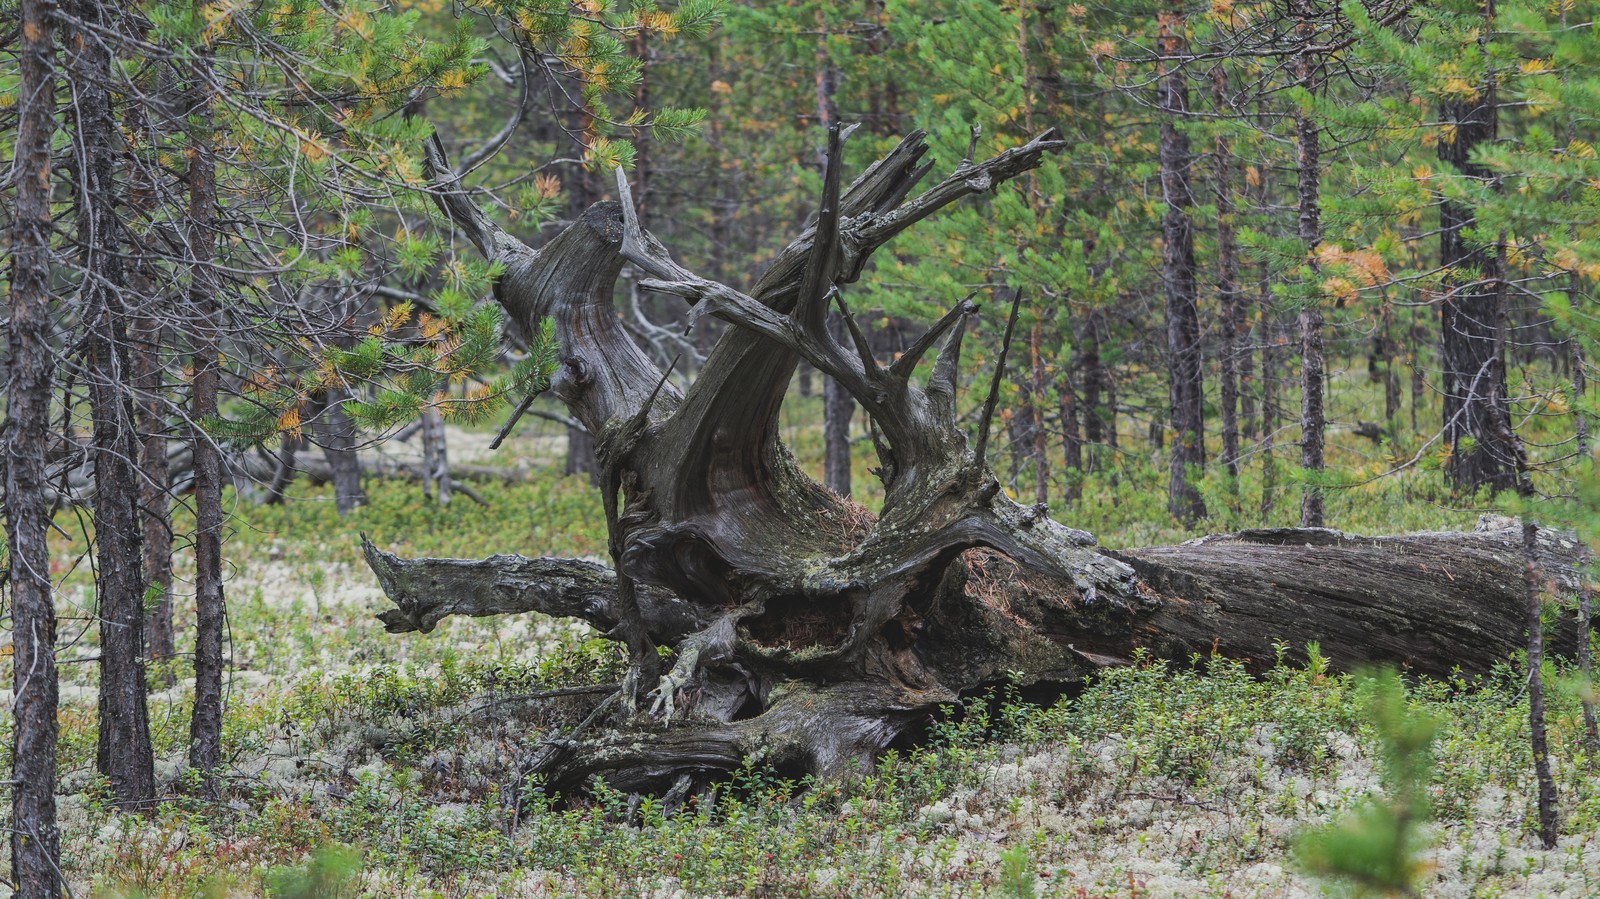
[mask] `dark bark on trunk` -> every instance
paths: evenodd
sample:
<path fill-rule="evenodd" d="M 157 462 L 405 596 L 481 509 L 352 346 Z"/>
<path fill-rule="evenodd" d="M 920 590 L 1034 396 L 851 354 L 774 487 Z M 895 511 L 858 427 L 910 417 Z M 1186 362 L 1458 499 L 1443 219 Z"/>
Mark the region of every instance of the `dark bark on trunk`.
<path fill-rule="evenodd" d="M 1239 284 L 1233 221 L 1234 205 L 1234 164 L 1230 141 L 1219 135 L 1214 142 L 1216 171 L 1215 186 L 1217 214 L 1217 285 L 1221 309 L 1219 354 L 1220 358 L 1222 437 L 1222 462 L 1230 478 L 1231 502 L 1237 510 L 1240 448 L 1239 406 L 1240 402 L 1239 342 L 1243 328 L 1243 299 Z M 1225 106 L 1226 76 L 1220 68 L 1213 74 L 1213 95 L 1219 110 Z"/>
<path fill-rule="evenodd" d="M 1325 377 L 1319 251 L 1322 239 L 1320 192 L 1320 129 L 1309 113 L 1301 112 L 1296 115 L 1298 234 L 1306 252 L 1305 262 L 1309 278 L 1298 317 L 1301 355 L 1301 467 L 1313 480 L 1303 488 L 1300 519 L 1301 527 L 1323 527 L 1325 517 L 1323 489 L 1315 480 L 1324 471 L 1325 422 L 1324 401 Z M 1296 0 L 1297 37 L 1309 46 L 1315 36 L 1315 11 L 1308 0 Z M 1317 91 L 1316 62 L 1308 50 L 1302 50 L 1296 61 L 1296 75 L 1301 87 L 1313 92 Z"/>
<path fill-rule="evenodd" d="M 1032 330 L 1030 340 L 1032 383 L 1032 398 L 1033 458 L 1035 481 L 1035 503 L 1047 506 L 1049 497 L 1049 468 L 1047 452 L 1047 435 L 1044 407 L 1047 385 L 1044 362 L 1040 349 L 1040 326 L 1036 324 Z"/>
<path fill-rule="evenodd" d="M 323 406 L 314 417 L 314 433 L 330 470 L 338 513 L 342 516 L 365 504 L 367 499 L 362 481 L 362 468 L 357 448 L 358 440 L 356 427 L 344 409 L 344 404 L 349 398 L 349 391 L 342 387 L 331 387 L 327 390 Z"/>
<path fill-rule="evenodd" d="M 197 524 L 194 537 L 196 598 L 195 693 L 190 728 L 189 763 L 202 774 L 208 793 L 216 790 L 216 773 L 221 761 L 222 693 L 225 610 L 221 540 L 223 524 L 221 497 L 224 481 L 219 448 L 200 425 L 217 412 L 220 369 L 218 354 L 222 312 L 214 261 L 216 240 L 216 170 L 213 125 L 212 49 L 195 48 L 189 74 L 191 86 L 185 103 L 189 130 L 187 237 L 192 272 L 188 298 L 194 370 L 189 406 L 193 468 L 193 502 Z M 203 16 L 208 0 L 196 0 L 196 14 Z"/>
<path fill-rule="evenodd" d="M 828 488 L 841 496 L 848 497 L 853 490 L 852 477 L 850 427 L 856 405 L 847 391 L 829 377 L 824 382 L 824 482 Z"/>
<path fill-rule="evenodd" d="M 1255 672 L 1272 667 L 1284 643 L 1291 662 L 1304 662 L 1304 645 L 1315 640 L 1339 670 L 1386 663 L 1431 676 L 1486 672 L 1523 646 L 1516 633 L 1524 615 L 1524 556 L 1520 526 L 1488 531 L 1368 538 L 1319 529 L 1256 530 L 1167 547 L 1091 554 L 1090 575 L 1129 565 L 1133 578 L 1098 583 L 1113 590 L 1089 602 L 1059 599 L 1066 585 L 1054 575 L 981 549 L 964 552 L 913 601 L 919 619 L 895 638 L 937 678 L 908 693 L 889 667 L 880 682 L 834 679 L 831 687 L 780 678 L 755 691 L 722 695 L 728 676 L 701 675 L 702 698 L 691 717 L 664 724 L 635 722 L 549 758 L 546 770 L 557 789 L 581 788 L 598 773 L 614 788 L 665 791 L 682 775 L 706 779 L 734 769 L 763 748 L 768 762 L 793 770 L 840 774 L 854 761 L 867 761 L 905 727 L 934 715 L 937 703 L 992 686 L 1021 671 L 1025 684 L 1070 687 L 1106 666 L 1127 664 L 1139 648 L 1179 663 L 1214 652 L 1245 660 Z M 533 611 L 582 619 L 604 631 L 618 623 L 616 578 L 608 569 L 582 561 L 495 556 L 484 560 L 401 560 L 368 544 L 367 558 L 397 608 L 381 616 L 389 632 L 430 631 L 446 615 L 498 615 Z M 727 665 L 765 667 L 761 648 L 768 616 L 745 617 L 715 625 L 716 639 L 695 645 L 718 614 L 654 588 L 639 597 L 643 622 L 663 644 L 687 645 L 703 656 L 714 649 Z M 1572 536 L 1541 532 L 1534 549 L 1540 575 L 1569 590 L 1582 581 L 1574 565 L 1587 557 Z M 1558 653 L 1575 651 L 1577 623 L 1565 618 L 1551 640 Z"/>
<path fill-rule="evenodd" d="M 1197 304 L 1196 271 L 1190 210 L 1195 206 L 1190 184 L 1191 157 L 1188 138 L 1178 127 L 1179 120 L 1188 113 L 1188 93 L 1184 68 L 1162 64 L 1158 76 L 1159 107 L 1163 113 L 1159 141 L 1162 192 L 1165 209 L 1163 221 L 1163 279 L 1167 332 L 1167 353 L 1171 426 L 1175 432 L 1170 459 L 1169 512 L 1182 523 L 1190 526 L 1206 516 L 1204 501 L 1190 477 L 1204 465 L 1203 396 L 1203 365 Z M 1162 24 L 1161 40 L 1164 57 L 1176 57 L 1186 48 L 1181 34 L 1174 34 L 1170 25 Z"/>
<path fill-rule="evenodd" d="M 1262 495 L 1259 514 L 1263 520 L 1270 520 L 1276 501 L 1276 487 L 1277 473 L 1275 453 L 1276 434 L 1279 424 L 1279 401 L 1280 377 L 1278 364 L 1280 331 L 1273 307 L 1270 281 L 1267 268 L 1263 263 L 1259 276 L 1260 305 L 1262 322 L 1260 331 L 1262 344 L 1261 361 L 1262 397 L 1261 410 L 1262 434 L 1260 450 L 1262 469 Z"/>
<path fill-rule="evenodd" d="M 592 433 L 582 426 L 568 426 L 567 431 L 567 451 L 564 472 L 567 476 L 586 475 L 591 485 L 598 486 L 599 476 L 599 467 L 596 458 L 595 442 Z"/>
<path fill-rule="evenodd" d="M 1504 354 L 1499 338 L 1505 317 L 1504 303 L 1494 287 L 1498 276 L 1492 245 L 1480 239 L 1470 239 L 1466 231 L 1476 225 L 1474 210 L 1457 202 L 1440 203 L 1440 261 L 1449 271 L 1445 283 L 1448 293 L 1440 308 L 1441 338 L 1441 392 L 1443 401 L 1444 437 L 1452 449 L 1445 468 L 1448 481 L 1458 489 L 1470 492 L 1485 487 L 1498 491 L 1516 488 L 1515 450 L 1501 436 L 1509 431 Z M 1487 181 L 1493 174 L 1471 161 L 1471 151 L 1496 139 L 1497 103 L 1492 82 L 1477 100 L 1441 103 L 1440 119 L 1455 125 L 1454 141 L 1439 141 L 1439 158 L 1465 177 Z"/>
<path fill-rule="evenodd" d="M 423 491 L 425 496 L 434 497 L 440 505 L 448 505 L 452 495 L 452 488 L 446 438 L 442 417 L 437 409 L 431 407 L 424 410 L 421 416 L 421 439 L 423 450 L 422 470 L 423 474 Z"/>
<path fill-rule="evenodd" d="M 1082 476 L 1084 472 L 1084 439 L 1079 420 L 1080 406 L 1070 368 L 1064 370 L 1058 388 L 1063 441 L 1063 460 L 1066 480 L 1064 498 L 1068 503 L 1078 502 L 1082 495 Z"/>
<path fill-rule="evenodd" d="M 166 348 L 164 316 L 169 313 L 165 294 L 157 290 L 154 272 L 148 260 L 135 257 L 127 272 L 130 304 L 134 307 L 129 331 L 132 378 L 137 398 L 136 417 L 139 439 L 140 528 L 143 541 L 142 569 L 147 593 L 145 628 L 146 654 L 152 662 L 172 658 L 175 652 L 172 613 L 172 535 L 170 481 L 168 462 L 169 424 L 163 354 Z M 158 130 L 142 97 L 126 101 L 125 130 L 132 138 L 128 148 L 129 218 L 137 240 L 150 239 L 149 223 L 157 208 L 161 174 L 153 150 L 158 144 Z M 154 93 L 154 85 L 146 84 L 143 89 Z"/>
<path fill-rule="evenodd" d="M 73 184 L 77 199 L 78 260 L 81 268 L 79 302 L 92 422 L 91 452 L 96 488 L 94 508 L 96 594 L 100 633 L 97 770 L 108 778 L 113 803 L 127 809 L 145 808 L 154 801 L 155 785 L 143 663 L 144 585 L 139 511 L 138 432 L 133 406 L 127 332 L 128 315 L 118 235 L 120 227 L 115 170 L 120 152 L 109 90 L 111 58 L 104 41 L 113 30 L 112 7 L 76 0 L 65 6 L 67 61 L 77 149 Z"/>
<path fill-rule="evenodd" d="M 1385 420 L 1391 427 L 1396 424 L 1402 405 L 1401 387 L 1398 368 L 1400 355 L 1398 344 L 1394 336 L 1394 305 L 1386 299 L 1381 308 L 1380 333 L 1375 351 L 1382 357 L 1385 392 Z"/>
<path fill-rule="evenodd" d="M 1106 442 L 1106 422 L 1111 422 L 1114 431 L 1114 419 L 1102 405 L 1102 397 L 1107 395 L 1107 374 L 1101 358 L 1097 316 L 1091 314 L 1086 323 L 1079 352 L 1081 356 L 1084 375 L 1084 437 L 1089 446 L 1094 447 Z M 1092 449 L 1088 465 L 1091 470 L 1096 470 L 1096 453 Z"/>
<path fill-rule="evenodd" d="M 10 235 L 9 382 L 4 433 L 8 553 L 12 634 L 12 744 L 10 849 L 13 881 L 19 899 L 58 899 L 62 889 L 55 795 L 59 683 L 54 651 L 56 627 L 47 539 L 50 512 L 46 497 L 46 461 L 54 359 L 49 342 L 52 315 L 50 285 L 51 263 L 50 152 L 56 93 L 53 44 L 56 26 L 53 4 L 39 0 L 21 0 L 17 126 L 14 168 L 16 202 Z"/>

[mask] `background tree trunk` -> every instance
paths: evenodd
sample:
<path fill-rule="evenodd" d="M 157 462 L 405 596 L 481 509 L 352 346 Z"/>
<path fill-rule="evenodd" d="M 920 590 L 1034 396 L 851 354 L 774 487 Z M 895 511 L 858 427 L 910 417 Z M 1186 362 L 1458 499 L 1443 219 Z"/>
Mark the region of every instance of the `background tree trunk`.
<path fill-rule="evenodd" d="M 1470 242 L 1465 232 L 1476 224 L 1472 209 L 1458 202 L 1446 201 L 1440 204 L 1440 263 L 1449 270 L 1445 283 L 1449 293 L 1440 305 L 1441 341 L 1441 385 L 1444 437 L 1452 449 L 1445 468 L 1448 481 L 1461 490 L 1470 492 L 1486 486 L 1494 491 L 1516 488 L 1515 448 L 1507 445 L 1501 435 L 1509 431 L 1504 359 L 1499 337 L 1506 312 L 1501 297 L 1494 288 L 1496 264 L 1492 250 L 1484 244 Z M 1492 173 L 1471 161 L 1472 150 L 1495 140 L 1497 117 L 1495 93 L 1491 83 L 1477 100 L 1445 102 L 1439 107 L 1441 120 L 1454 124 L 1454 141 L 1439 141 L 1439 157 L 1467 178 L 1488 179 Z"/>
<path fill-rule="evenodd" d="M 429 407 L 424 410 L 421 417 L 421 438 L 423 449 L 423 489 L 425 495 L 430 495 L 429 488 L 430 483 L 437 501 L 440 505 L 446 505 L 451 501 L 452 488 L 446 438 L 442 417 L 437 408 Z"/>
<path fill-rule="evenodd" d="M 21 0 L 15 177 L 16 203 L 10 236 L 11 273 L 8 332 L 9 378 L 4 435 L 8 553 L 12 633 L 12 813 L 9 837 L 13 880 L 19 899 L 58 899 L 62 891 L 55 795 L 58 693 L 59 683 L 54 650 L 56 627 L 47 534 L 50 520 L 45 463 L 54 362 L 50 339 L 51 303 L 51 140 L 55 127 L 54 5 L 43 0 Z"/>
<path fill-rule="evenodd" d="M 221 763 L 222 689 L 225 613 L 221 542 L 224 516 L 220 498 L 224 484 L 219 448 L 201 425 L 217 412 L 220 366 L 218 355 L 222 311 L 214 262 L 216 235 L 216 170 L 213 127 L 213 79 L 212 50 L 195 49 L 189 73 L 191 84 L 185 103 L 190 134 L 187 180 L 189 195 L 187 229 L 188 251 L 192 267 L 188 298 L 194 369 L 189 401 L 190 433 L 193 461 L 193 500 L 196 522 L 194 539 L 196 600 L 195 692 L 190 731 L 189 762 L 204 777 L 208 792 L 214 792 L 216 772 Z M 203 18 L 209 0 L 195 0 L 196 14 Z"/>
<path fill-rule="evenodd" d="M 165 316 L 171 312 L 165 293 L 158 292 L 151 262 L 136 257 L 126 272 L 130 302 L 134 307 L 129 331 L 133 385 L 137 393 L 136 422 L 140 442 L 138 455 L 140 527 L 143 544 L 143 576 L 147 592 L 145 626 L 146 654 L 151 661 L 171 659 L 175 652 L 172 613 L 172 537 L 170 479 L 168 464 L 170 426 L 164 353 L 168 350 Z M 154 152 L 164 125 L 159 126 L 145 97 L 128 98 L 125 105 L 124 130 L 129 137 L 127 149 L 129 230 L 140 240 L 149 239 L 163 176 Z M 159 93 L 155 76 L 140 86 L 151 95 Z M 137 20 L 124 19 L 132 27 L 143 32 Z"/>
<path fill-rule="evenodd" d="M 92 422 L 92 450 L 96 487 L 93 512 L 96 555 L 96 596 L 100 634 L 97 769 L 109 779 L 113 803 L 126 808 L 143 808 L 154 801 L 155 785 L 144 672 L 144 582 L 140 531 L 137 423 L 130 389 L 132 372 L 128 356 L 127 309 L 118 236 L 121 228 L 115 173 L 119 150 L 110 94 L 110 54 L 105 42 L 116 29 L 111 6 L 75 0 L 65 6 L 67 63 L 76 136 L 74 184 L 78 211 L 79 302 Z"/>
<path fill-rule="evenodd" d="M 1159 108 L 1162 112 L 1159 147 L 1162 192 L 1166 211 L 1163 218 L 1163 283 L 1166 305 L 1168 370 L 1171 424 L 1175 432 L 1170 460 L 1169 512 L 1180 521 L 1190 526 L 1206 516 L 1205 503 L 1191 479 L 1190 469 L 1203 467 L 1205 461 L 1203 414 L 1203 367 L 1196 293 L 1196 278 L 1192 223 L 1189 212 L 1194 204 L 1190 183 L 1191 158 L 1188 139 L 1178 128 L 1178 121 L 1188 113 L 1188 92 L 1183 67 L 1161 62 L 1158 73 Z M 1184 51 L 1183 36 L 1163 21 L 1160 43 L 1164 57 L 1176 57 Z M 1173 14 L 1181 30 L 1181 12 Z"/>
<path fill-rule="evenodd" d="M 1301 468 L 1314 479 L 1323 472 L 1326 421 L 1324 408 L 1325 370 L 1320 275 L 1318 251 L 1322 241 L 1320 190 L 1320 128 L 1308 112 L 1302 111 L 1296 114 L 1298 235 L 1306 253 L 1305 263 L 1309 278 L 1298 316 L 1301 354 Z M 1325 518 L 1323 488 L 1314 481 L 1303 488 L 1300 519 L 1301 527 L 1323 527 Z M 1297 36 L 1308 48 L 1315 37 L 1315 12 L 1309 0 L 1295 0 L 1294 13 L 1297 18 Z M 1316 62 L 1309 49 L 1302 49 L 1296 60 L 1296 73 L 1300 86 L 1311 92 L 1316 91 Z"/>

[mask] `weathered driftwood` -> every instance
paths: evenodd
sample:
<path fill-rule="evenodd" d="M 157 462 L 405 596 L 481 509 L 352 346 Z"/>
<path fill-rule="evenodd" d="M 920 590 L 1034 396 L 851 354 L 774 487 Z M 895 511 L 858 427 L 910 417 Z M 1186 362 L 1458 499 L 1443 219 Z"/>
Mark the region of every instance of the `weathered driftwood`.
<path fill-rule="evenodd" d="M 1503 532 L 1363 538 L 1323 531 L 1256 531 L 1165 548 L 1116 553 L 1003 494 L 955 411 L 962 335 L 977 306 L 961 302 L 896 360 L 877 360 L 840 294 L 878 247 L 939 208 L 1025 172 L 1062 143 L 1051 133 L 983 162 L 963 161 L 935 186 L 911 197 L 930 167 L 921 134 L 912 135 L 847 187 L 841 183 L 839 131 L 833 131 L 819 215 L 746 294 L 686 270 L 636 221 L 621 177 L 618 202 L 598 203 L 538 252 L 501 230 L 455 187 L 438 143 L 428 150 L 444 210 L 488 258 L 504 266 L 495 297 L 524 329 L 549 318 L 562 351 L 552 390 L 598 442 L 613 567 L 501 555 L 482 561 L 400 560 L 368 544 L 367 557 L 398 609 L 383 616 L 390 630 L 429 629 L 442 617 L 534 611 L 587 620 L 629 648 L 633 669 L 623 686 L 625 721 L 544 753 L 539 771 L 558 787 L 579 786 L 595 775 L 628 790 L 679 788 L 759 756 L 787 771 L 836 775 L 869 758 L 942 704 L 1007 679 L 1070 685 L 1143 649 L 1168 659 L 1215 651 L 1265 664 L 1282 640 L 1293 658 L 1312 639 L 1339 663 L 1391 661 L 1421 672 L 1478 671 L 1509 656 L 1519 640 L 1521 567 L 1517 540 Z M 876 518 L 807 478 L 780 442 L 777 413 L 800 359 L 839 381 L 871 417 L 886 502 Z M 692 320 L 708 313 L 730 323 L 691 385 L 681 393 L 628 336 L 612 303 L 613 284 L 626 261 L 647 277 L 641 286 L 687 298 Z M 1579 547 L 1547 541 L 1548 569 L 1567 579 Z M 825 319 L 837 307 L 848 339 L 833 338 Z M 985 403 L 977 445 L 983 445 L 993 407 Z M 918 380 L 919 360 L 935 355 Z"/>

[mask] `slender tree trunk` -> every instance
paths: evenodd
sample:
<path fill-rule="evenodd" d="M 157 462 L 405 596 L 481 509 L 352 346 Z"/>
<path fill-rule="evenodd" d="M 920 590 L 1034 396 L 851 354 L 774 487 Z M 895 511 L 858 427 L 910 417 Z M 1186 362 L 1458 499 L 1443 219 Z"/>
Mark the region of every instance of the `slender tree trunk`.
<path fill-rule="evenodd" d="M 1260 513 L 1263 520 L 1270 520 L 1276 501 L 1277 473 L 1275 454 L 1276 433 L 1279 426 L 1279 398 L 1280 378 L 1278 364 L 1280 331 L 1273 308 L 1269 274 L 1266 265 L 1262 264 L 1259 271 L 1259 287 L 1262 323 L 1260 330 L 1262 344 L 1261 361 L 1262 400 L 1261 407 L 1262 434 L 1260 451 L 1262 468 L 1262 493 Z"/>
<path fill-rule="evenodd" d="M 130 388 L 132 371 L 128 360 L 127 313 L 118 236 L 120 227 L 115 170 L 119 151 L 109 89 L 111 59 L 104 40 L 113 32 L 112 8 L 91 0 L 74 0 L 66 7 L 69 80 L 76 126 L 74 187 L 77 195 L 78 257 L 82 273 L 79 291 L 92 422 L 92 449 L 96 488 L 93 513 L 96 555 L 96 593 L 100 635 L 97 769 L 109 779 L 113 801 L 124 808 L 144 808 L 154 801 L 155 786 L 143 662 L 144 587 L 139 516 L 138 434 Z"/>
<path fill-rule="evenodd" d="M 216 791 L 216 772 L 221 763 L 222 690 L 225 613 L 221 543 L 223 520 L 221 497 L 224 482 L 219 448 L 200 425 L 217 412 L 220 380 L 219 345 L 222 312 L 214 263 L 216 236 L 216 169 L 214 139 L 213 51 L 204 45 L 193 48 L 186 108 L 190 132 L 187 179 L 189 194 L 187 234 L 191 271 L 189 298 L 194 370 L 189 403 L 194 482 L 196 594 L 195 695 L 190 730 L 189 762 L 205 779 L 207 793 Z M 209 0 L 196 0 L 196 15 L 203 17 Z"/>
<path fill-rule="evenodd" d="M 45 462 L 55 358 L 48 341 L 51 329 L 51 194 L 50 154 L 56 92 L 53 43 L 56 26 L 53 4 L 39 0 L 21 0 L 16 146 L 14 164 L 16 202 L 10 235 L 9 382 L 4 433 L 7 527 L 12 636 L 12 744 L 10 848 L 13 881 L 18 899 L 59 899 L 62 887 L 55 795 L 58 693 L 59 684 L 54 651 L 56 628 L 47 537 L 50 517 Z"/>
<path fill-rule="evenodd" d="M 1554 849 L 1557 841 L 1557 794 L 1550 767 L 1542 671 L 1543 643 L 1541 588 L 1542 580 L 1538 566 L 1537 527 L 1525 514 L 1522 524 L 1527 612 L 1528 641 L 1527 650 L 1529 707 L 1531 743 L 1534 760 L 1538 794 L 1539 833 L 1543 847 L 1547 850 Z M 1531 481 L 1527 481 L 1527 495 L 1531 495 Z M 1580 631 L 1580 640 L 1588 636 Z"/>
<path fill-rule="evenodd" d="M 849 392 L 830 377 L 823 376 L 824 445 L 824 484 L 840 496 L 850 496 L 852 489 L 850 426 L 856 405 Z M 838 120 L 839 114 L 834 99 L 841 73 L 829 63 L 823 44 L 819 42 L 817 52 L 816 93 L 818 118 L 824 133 Z M 828 327 L 835 339 L 846 340 L 842 318 L 837 312 L 829 312 Z M 829 163 L 825 146 L 818 153 L 821 170 L 826 170 Z"/>
<path fill-rule="evenodd" d="M 1308 111 L 1296 114 L 1298 234 L 1306 254 L 1305 261 L 1309 278 L 1298 316 L 1301 356 L 1301 468 L 1313 480 L 1303 488 L 1300 519 L 1301 527 L 1321 527 L 1325 525 L 1324 492 L 1315 480 L 1324 471 L 1325 421 L 1324 400 L 1325 366 L 1318 252 L 1322 238 L 1320 195 L 1320 130 Z M 1295 0 L 1298 38 L 1308 46 L 1315 36 L 1314 13 L 1310 0 Z M 1316 91 L 1316 61 L 1306 49 L 1296 59 L 1296 74 L 1301 86 L 1309 91 Z"/>
<path fill-rule="evenodd" d="M 1385 390 L 1385 422 L 1394 427 L 1402 405 L 1401 388 L 1398 367 L 1400 354 L 1398 343 L 1394 336 L 1394 306 L 1386 297 L 1380 311 L 1380 333 L 1378 341 L 1383 359 L 1383 379 Z"/>
<path fill-rule="evenodd" d="M 1583 409 L 1582 404 L 1587 388 L 1584 356 L 1582 347 L 1576 337 L 1569 337 L 1567 341 L 1573 398 L 1571 405 L 1574 412 L 1575 450 L 1580 458 L 1588 458 L 1590 451 L 1590 438 L 1586 414 Z M 1581 294 L 1581 280 L 1575 272 L 1569 275 L 1569 301 L 1574 308 L 1578 307 Z"/>
<path fill-rule="evenodd" d="M 1229 476 L 1233 504 L 1237 508 L 1240 447 L 1238 345 L 1243 317 L 1241 292 L 1238 281 L 1236 253 L 1232 219 L 1234 206 L 1233 163 L 1230 141 L 1219 135 L 1215 140 L 1217 228 L 1218 288 L 1221 305 L 1220 342 L 1222 441 L 1222 461 Z M 1213 75 L 1213 91 L 1218 110 L 1226 107 L 1226 76 L 1219 67 Z"/>
<path fill-rule="evenodd" d="M 1097 314 L 1091 313 L 1088 318 L 1081 338 L 1082 344 L 1079 349 L 1084 380 L 1083 415 L 1083 432 L 1085 441 L 1090 447 L 1086 470 L 1098 470 L 1099 447 L 1105 440 L 1105 422 L 1108 418 L 1103 411 L 1102 400 L 1106 381 L 1105 372 L 1101 357 Z"/>
<path fill-rule="evenodd" d="M 1163 220 L 1163 276 L 1166 310 L 1170 420 L 1175 433 L 1170 459 L 1169 512 L 1182 523 L 1192 525 L 1207 515 L 1203 498 L 1190 479 L 1192 470 L 1204 465 L 1202 354 L 1196 294 L 1196 272 L 1190 211 L 1194 204 L 1189 178 L 1192 159 L 1187 136 L 1179 130 L 1178 121 L 1187 114 L 1188 94 L 1183 68 L 1162 63 L 1158 76 L 1159 106 L 1162 111 L 1159 147 L 1163 199 L 1166 209 Z M 1176 57 L 1184 51 L 1183 34 L 1164 22 L 1160 35 L 1163 57 Z"/>
<path fill-rule="evenodd" d="M 436 500 L 441 505 L 448 505 L 452 497 L 451 482 L 446 439 L 442 416 L 436 408 L 431 407 L 424 410 L 421 417 L 421 435 L 423 450 L 423 477 L 424 493 L 427 494 L 430 482 L 436 491 Z"/>
<path fill-rule="evenodd" d="M 1059 400 L 1063 439 L 1063 460 L 1065 471 L 1064 499 L 1069 503 L 1077 502 L 1082 496 L 1082 478 L 1084 471 L 1084 440 L 1079 421 L 1080 403 L 1076 395 L 1076 387 L 1072 377 L 1070 367 L 1064 367 L 1058 387 Z"/>
<path fill-rule="evenodd" d="M 1036 324 L 1032 330 L 1030 339 L 1033 405 L 1033 457 L 1035 480 L 1035 503 L 1047 506 L 1049 497 L 1049 466 L 1047 452 L 1047 442 L 1048 432 L 1046 428 L 1044 408 L 1047 386 L 1044 362 L 1040 349 L 1040 326 Z"/>
<path fill-rule="evenodd" d="M 315 435 L 321 446 L 332 476 L 337 511 L 342 516 L 365 504 L 367 499 L 362 481 L 361 464 L 357 448 L 358 438 L 355 425 L 343 407 L 349 398 L 349 392 L 344 386 L 331 386 L 326 391 L 323 407 L 314 418 Z"/>
<path fill-rule="evenodd" d="M 303 441 L 298 433 L 291 432 L 282 435 L 271 480 L 268 485 L 265 496 L 261 502 L 265 505 L 279 505 L 283 503 L 288 486 L 292 481 L 296 471 L 296 460 Z"/>
<path fill-rule="evenodd" d="M 170 477 L 168 458 L 169 422 L 164 371 L 166 295 L 157 289 L 151 262 L 141 253 L 135 253 L 126 273 L 129 303 L 133 308 L 129 331 L 132 378 L 137 397 L 136 418 L 139 440 L 139 522 L 143 545 L 142 571 L 146 587 L 144 632 L 147 657 L 153 661 L 171 659 L 175 652 L 172 613 L 172 539 Z M 150 222 L 157 209 L 161 175 L 158 159 L 159 131 L 143 98 L 129 98 L 124 119 L 130 144 L 127 148 L 129 227 L 145 238 L 151 234 Z M 154 79 L 143 88 L 153 94 L 157 90 Z"/>
<path fill-rule="evenodd" d="M 592 434 L 582 427 L 568 425 L 567 430 L 567 453 L 564 474 L 568 476 L 582 475 L 587 477 L 592 485 L 598 484 L 599 470 L 595 454 L 595 442 Z"/>

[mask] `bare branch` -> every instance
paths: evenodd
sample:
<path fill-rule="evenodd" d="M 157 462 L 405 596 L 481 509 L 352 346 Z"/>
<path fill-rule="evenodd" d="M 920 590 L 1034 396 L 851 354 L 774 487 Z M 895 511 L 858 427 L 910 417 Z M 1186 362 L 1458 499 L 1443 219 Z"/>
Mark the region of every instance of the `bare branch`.
<path fill-rule="evenodd" d="M 889 375 L 903 379 L 908 378 L 929 348 L 951 327 L 977 311 L 977 304 L 972 302 L 973 292 L 950 310 L 925 332 L 889 366 Z"/>
<path fill-rule="evenodd" d="M 485 257 L 491 260 L 500 259 L 505 253 L 519 249 L 531 252 L 523 243 L 505 232 L 460 189 L 458 178 L 450 167 L 442 140 L 436 132 L 425 144 L 425 171 L 429 179 L 436 185 L 430 192 L 435 202 L 456 227 L 463 231 Z"/>
<path fill-rule="evenodd" d="M 1006 360 L 1019 313 L 1021 293 L 1014 292 L 1012 305 L 991 384 L 980 419 L 975 456 L 977 463 L 980 467 L 984 464 L 985 455 L 992 419 L 998 399 L 998 392 L 1004 376 Z"/>
<path fill-rule="evenodd" d="M 842 136 L 839 124 L 834 122 L 829 126 L 827 156 L 822 195 L 819 205 L 812 248 L 802 277 L 799 296 L 791 317 L 803 328 L 815 334 L 826 333 L 827 296 L 834 283 L 839 252 L 840 226 L 840 188 L 842 176 Z"/>
<path fill-rule="evenodd" d="M 499 152 L 515 132 L 525 118 L 532 105 L 533 94 L 532 89 L 534 63 L 525 49 L 520 58 L 520 97 L 501 129 L 484 143 L 463 157 L 457 177 L 472 172 Z"/>
<path fill-rule="evenodd" d="M 846 304 L 841 292 L 835 287 L 830 290 L 830 294 L 836 301 L 847 329 L 851 337 L 861 361 L 866 375 L 870 379 L 880 374 L 881 369 L 873 355 L 868 341 Z"/>

